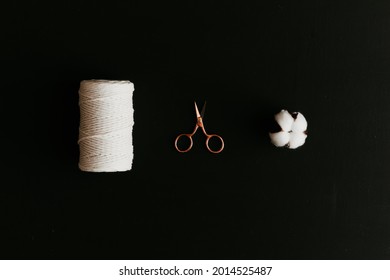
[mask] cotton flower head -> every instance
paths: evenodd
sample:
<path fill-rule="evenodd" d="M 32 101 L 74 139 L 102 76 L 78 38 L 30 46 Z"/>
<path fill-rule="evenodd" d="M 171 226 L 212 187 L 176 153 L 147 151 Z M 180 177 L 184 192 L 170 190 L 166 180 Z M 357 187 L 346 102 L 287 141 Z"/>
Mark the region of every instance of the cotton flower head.
<path fill-rule="evenodd" d="M 271 143 L 278 147 L 286 147 L 291 149 L 295 149 L 303 145 L 307 137 L 307 122 L 305 118 L 301 113 L 297 112 L 290 113 L 286 110 L 282 110 L 277 114 L 275 115 L 275 119 L 281 130 L 277 132 L 273 133 L 269 133 L 271 139 Z"/>

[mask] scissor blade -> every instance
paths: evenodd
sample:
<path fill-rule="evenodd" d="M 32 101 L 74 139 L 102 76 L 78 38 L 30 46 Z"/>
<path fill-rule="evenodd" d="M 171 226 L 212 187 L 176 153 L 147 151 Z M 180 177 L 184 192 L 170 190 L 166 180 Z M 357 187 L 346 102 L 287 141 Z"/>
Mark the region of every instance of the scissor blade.
<path fill-rule="evenodd" d="M 206 104 L 206 100 L 202 108 L 201 112 L 200 116 L 201 114 L 201 116 L 203 120 L 205 112 Z"/>
<path fill-rule="evenodd" d="M 197 118 L 201 117 L 201 116 L 198 109 L 196 102 L 194 102 L 195 106 L 195 109 Z"/>

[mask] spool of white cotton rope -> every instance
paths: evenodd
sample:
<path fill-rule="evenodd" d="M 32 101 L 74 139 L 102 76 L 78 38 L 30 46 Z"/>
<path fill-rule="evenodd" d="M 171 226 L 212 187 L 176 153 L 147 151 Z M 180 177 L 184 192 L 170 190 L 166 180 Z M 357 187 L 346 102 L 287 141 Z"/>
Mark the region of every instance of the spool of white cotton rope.
<path fill-rule="evenodd" d="M 126 171 L 132 168 L 133 155 L 132 131 L 134 122 L 133 117 L 133 106 L 132 97 L 134 89 L 134 85 L 129 81 L 91 80 L 85 80 L 80 83 L 79 95 L 80 117 L 79 138 L 78 142 L 80 150 L 79 168 L 84 171 L 95 172 L 107 172 Z"/>

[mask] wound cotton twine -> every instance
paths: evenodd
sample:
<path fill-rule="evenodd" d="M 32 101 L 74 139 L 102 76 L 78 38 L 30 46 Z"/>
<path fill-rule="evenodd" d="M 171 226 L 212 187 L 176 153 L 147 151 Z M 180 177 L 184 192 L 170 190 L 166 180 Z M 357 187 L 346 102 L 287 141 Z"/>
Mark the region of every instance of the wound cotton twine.
<path fill-rule="evenodd" d="M 93 80 L 85 80 L 80 83 L 79 95 L 80 117 L 79 138 L 78 142 L 80 150 L 79 168 L 84 171 L 95 172 L 105 172 L 126 171 L 132 168 L 133 155 L 132 131 L 134 122 L 133 117 L 133 106 L 132 97 L 134 89 L 134 85 L 129 81 Z"/>

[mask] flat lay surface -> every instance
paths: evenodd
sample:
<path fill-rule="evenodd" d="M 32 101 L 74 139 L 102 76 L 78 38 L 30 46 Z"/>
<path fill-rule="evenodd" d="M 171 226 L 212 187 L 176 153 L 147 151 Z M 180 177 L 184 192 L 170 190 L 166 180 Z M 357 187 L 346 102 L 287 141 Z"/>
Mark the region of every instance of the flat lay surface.
<path fill-rule="evenodd" d="M 2 9 L 0 58 L 2 77 L 3 144 L 0 195 L 0 259 L 390 259 L 390 180 L 388 159 L 390 155 L 390 1 L 283 1 L 192 1 L 114 1 L 59 1 L 44 3 L 25 1 L 7 2 Z M 135 124 L 133 130 L 134 159 L 131 171 L 115 173 L 89 173 L 78 170 L 79 148 L 77 144 L 79 121 L 78 91 L 81 81 L 87 79 L 130 80 L 135 86 L 133 102 Z M 271 144 L 268 133 L 273 116 L 283 109 L 302 113 L 308 122 L 308 136 L 304 145 L 296 149 L 277 148 Z M 226 146 L 220 154 L 210 154 L 205 145 L 206 138 L 199 130 L 193 137 L 193 148 L 187 153 L 177 153 L 173 142 L 180 133 L 192 133 L 195 123 L 194 100 L 200 107 L 207 100 L 204 122 L 207 132 L 221 135 Z"/>

